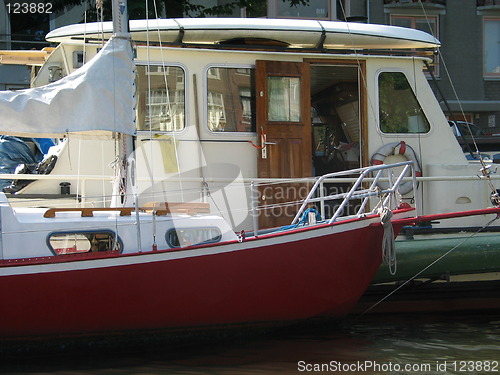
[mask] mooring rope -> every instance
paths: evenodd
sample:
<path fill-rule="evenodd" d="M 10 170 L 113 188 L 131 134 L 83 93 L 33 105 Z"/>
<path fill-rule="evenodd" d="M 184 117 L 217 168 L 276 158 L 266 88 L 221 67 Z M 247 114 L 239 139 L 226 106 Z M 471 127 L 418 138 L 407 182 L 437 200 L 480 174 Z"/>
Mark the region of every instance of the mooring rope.
<path fill-rule="evenodd" d="M 396 256 L 395 244 L 394 233 L 393 227 L 391 221 L 393 214 L 389 207 L 385 206 L 381 210 L 380 216 L 382 225 L 384 229 L 384 234 L 382 244 L 382 249 L 383 259 L 384 263 L 388 265 L 389 269 L 391 275 L 395 275 L 397 267 Z"/>

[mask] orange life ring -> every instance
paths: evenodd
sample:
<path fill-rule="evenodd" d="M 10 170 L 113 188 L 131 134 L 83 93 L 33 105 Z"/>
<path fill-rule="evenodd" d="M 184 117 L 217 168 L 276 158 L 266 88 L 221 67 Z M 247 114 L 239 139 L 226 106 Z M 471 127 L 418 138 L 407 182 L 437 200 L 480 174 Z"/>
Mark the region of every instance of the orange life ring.
<path fill-rule="evenodd" d="M 371 158 L 370 163 L 372 165 L 379 165 L 384 164 L 384 160 L 389 156 L 394 155 L 402 155 L 408 160 L 412 160 L 416 178 L 422 176 L 421 167 L 415 152 L 412 148 L 403 141 L 399 141 L 401 142 L 396 142 L 387 144 L 383 146 L 375 152 Z M 413 185 L 412 181 L 406 181 L 400 185 L 399 191 L 403 196 L 413 190 Z M 387 189 L 389 186 L 388 182 L 379 182 L 378 186 L 383 189 Z"/>

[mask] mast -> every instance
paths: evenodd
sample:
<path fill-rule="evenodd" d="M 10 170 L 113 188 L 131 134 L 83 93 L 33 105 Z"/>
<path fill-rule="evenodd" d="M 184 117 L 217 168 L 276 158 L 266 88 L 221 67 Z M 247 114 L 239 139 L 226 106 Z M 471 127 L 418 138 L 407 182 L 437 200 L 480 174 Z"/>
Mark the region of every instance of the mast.
<path fill-rule="evenodd" d="M 128 158 L 132 155 L 134 150 L 133 143 L 133 136 L 128 135 L 121 133 L 117 133 L 119 147 L 117 159 L 115 175 L 116 177 L 114 182 L 111 206 L 115 207 L 131 205 L 134 199 L 130 196 L 131 188 L 131 183 L 129 176 L 129 165 Z M 127 39 L 131 44 L 131 38 L 128 19 L 128 8 L 126 0 L 112 0 L 113 37 Z M 130 59 L 133 60 L 132 50 L 130 48 Z"/>
<path fill-rule="evenodd" d="M 142 252 L 142 244 L 137 195 L 135 192 L 135 170 L 134 141 L 133 136 L 122 133 L 117 133 L 118 138 L 119 148 L 117 160 L 115 164 L 115 178 L 111 206 L 114 207 L 134 205 L 135 209 L 138 251 Z M 126 39 L 131 44 L 131 38 L 128 19 L 128 9 L 126 0 L 112 0 L 112 7 L 113 31 L 113 37 Z M 131 61 L 133 61 L 132 47 L 129 51 Z"/>
<path fill-rule="evenodd" d="M 112 4 L 113 33 L 118 36 L 128 37 L 130 40 L 130 33 L 128 19 L 128 11 L 127 2 L 124 0 L 114 0 Z"/>

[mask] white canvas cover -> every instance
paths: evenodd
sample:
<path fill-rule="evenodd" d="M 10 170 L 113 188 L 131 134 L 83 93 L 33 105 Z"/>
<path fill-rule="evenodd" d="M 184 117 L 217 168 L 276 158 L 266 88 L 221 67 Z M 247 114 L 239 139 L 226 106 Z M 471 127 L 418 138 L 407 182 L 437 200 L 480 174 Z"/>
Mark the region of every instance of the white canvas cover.
<path fill-rule="evenodd" d="M 43 86 L 24 90 L 0 92 L 0 134 L 5 135 L 40 137 L 61 137 L 69 133 L 96 136 L 111 135 L 113 131 L 131 135 L 135 134 L 135 68 L 129 39 L 121 37 L 112 37 L 93 59 L 72 73 L 53 83 Z"/>

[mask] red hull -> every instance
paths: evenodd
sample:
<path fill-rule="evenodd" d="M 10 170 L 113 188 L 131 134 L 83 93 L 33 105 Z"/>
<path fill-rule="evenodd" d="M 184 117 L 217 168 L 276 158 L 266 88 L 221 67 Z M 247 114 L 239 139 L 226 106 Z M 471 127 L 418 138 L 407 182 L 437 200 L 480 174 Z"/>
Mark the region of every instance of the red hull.
<path fill-rule="evenodd" d="M 342 316 L 349 312 L 370 283 L 381 262 L 380 246 L 383 230 L 380 225 L 359 227 L 345 232 L 335 233 L 332 227 L 294 233 L 266 239 L 250 240 L 240 244 L 229 244 L 212 247 L 212 250 L 223 250 L 229 246 L 231 251 L 192 256 L 194 252 L 206 251 L 209 247 L 174 252 L 160 252 L 128 256 L 118 256 L 104 261 L 123 264 L 97 268 L 89 264 L 90 268 L 46 272 L 40 264 L 33 274 L 5 275 L 0 277 L 0 292 L 2 299 L 0 334 L 2 338 L 47 337 L 58 335 L 70 336 L 136 332 L 157 329 L 191 330 L 224 325 L 282 323 L 321 315 Z M 87 260 L 50 265 L 64 269 L 69 265 L 95 261 Z M 3 269 L 20 270 L 27 266 L 12 266 Z M 293 236 L 303 236 L 307 232 L 308 238 L 289 240 Z M 179 259 L 165 259 L 173 255 Z"/>

